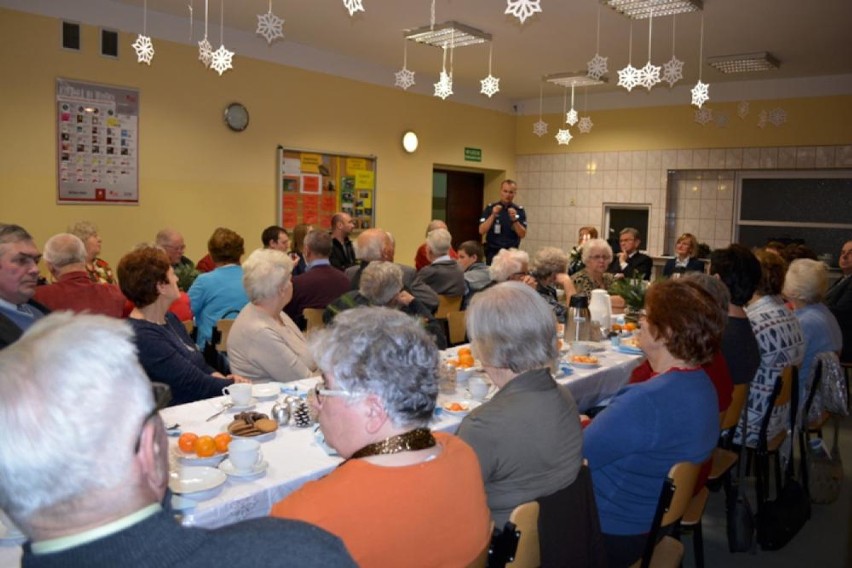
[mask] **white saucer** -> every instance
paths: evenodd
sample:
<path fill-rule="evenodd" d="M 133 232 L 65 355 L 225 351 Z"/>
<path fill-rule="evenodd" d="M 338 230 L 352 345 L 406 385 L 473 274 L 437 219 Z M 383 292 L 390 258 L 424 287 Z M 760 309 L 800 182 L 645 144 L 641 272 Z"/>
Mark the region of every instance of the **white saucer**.
<path fill-rule="evenodd" d="M 181 467 L 176 470 L 170 472 L 169 483 L 169 487 L 173 493 L 182 494 L 192 494 L 201 493 L 216 488 L 224 483 L 226 479 L 224 473 L 213 467 Z"/>
<path fill-rule="evenodd" d="M 244 411 L 249 410 L 255 407 L 258 401 L 256 397 L 252 397 L 248 403 L 244 405 L 234 405 L 229 408 L 227 412 L 240 412 Z"/>
<path fill-rule="evenodd" d="M 570 364 L 574 367 L 581 369 L 596 369 L 602 366 L 600 363 L 583 363 L 571 361 Z"/>
<path fill-rule="evenodd" d="M 252 396 L 257 399 L 264 399 L 278 397 L 281 393 L 281 387 L 276 383 L 263 383 L 259 384 L 252 385 Z"/>
<path fill-rule="evenodd" d="M 229 476 L 238 477 L 251 477 L 265 472 L 268 467 L 268 462 L 263 461 L 256 465 L 253 469 L 245 471 L 237 470 L 228 458 L 219 464 L 218 468 L 223 472 Z"/>
<path fill-rule="evenodd" d="M 242 436 L 234 434 L 229 432 L 232 437 L 236 439 L 252 439 L 262 443 L 269 441 L 275 438 L 278 430 L 274 430 L 274 431 L 261 434 L 250 436 Z M 228 432 L 227 425 L 223 431 Z"/>

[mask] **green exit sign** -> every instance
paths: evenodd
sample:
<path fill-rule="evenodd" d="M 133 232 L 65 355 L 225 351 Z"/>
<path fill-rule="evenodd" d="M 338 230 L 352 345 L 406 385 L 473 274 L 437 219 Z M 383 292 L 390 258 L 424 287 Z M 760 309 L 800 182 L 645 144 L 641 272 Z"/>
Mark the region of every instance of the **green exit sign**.
<path fill-rule="evenodd" d="M 482 161 L 482 149 L 478 148 L 465 147 L 464 152 L 464 157 L 465 161 L 480 162 Z"/>

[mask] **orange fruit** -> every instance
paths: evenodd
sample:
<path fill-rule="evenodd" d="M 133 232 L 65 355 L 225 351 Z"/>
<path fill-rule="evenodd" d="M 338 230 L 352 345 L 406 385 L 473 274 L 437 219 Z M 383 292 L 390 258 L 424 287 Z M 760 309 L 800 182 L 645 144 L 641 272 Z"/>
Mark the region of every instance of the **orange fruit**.
<path fill-rule="evenodd" d="M 627 331 L 633 331 L 637 329 L 638 327 L 635 323 L 631 322 L 628 322 L 624 324 L 624 330 Z"/>
<path fill-rule="evenodd" d="M 473 353 L 472 352 L 471 348 L 467 347 L 463 347 L 458 349 L 457 353 L 459 356 L 464 355 L 470 355 Z"/>
<path fill-rule="evenodd" d="M 471 354 L 467 353 L 468 354 L 459 354 L 459 367 L 468 368 L 474 366 L 474 359 Z"/>
<path fill-rule="evenodd" d="M 196 434 L 189 432 L 183 434 L 179 437 L 178 444 L 180 450 L 186 453 L 190 453 L 194 451 L 194 446 L 196 441 L 198 437 Z"/>
<path fill-rule="evenodd" d="M 201 436 L 196 440 L 194 448 L 195 452 L 198 457 L 212 457 L 216 452 L 216 444 L 212 437 L 208 436 Z"/>
<path fill-rule="evenodd" d="M 226 433 L 221 433 L 214 436 L 214 441 L 217 453 L 225 453 L 228 449 L 229 444 L 231 440 L 230 434 Z"/>

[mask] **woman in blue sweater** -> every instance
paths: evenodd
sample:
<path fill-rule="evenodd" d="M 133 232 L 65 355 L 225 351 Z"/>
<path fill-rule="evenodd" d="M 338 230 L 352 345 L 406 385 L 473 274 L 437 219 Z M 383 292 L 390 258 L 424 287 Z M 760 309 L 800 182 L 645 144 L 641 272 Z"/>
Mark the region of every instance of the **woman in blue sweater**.
<path fill-rule="evenodd" d="M 708 458 L 719 436 L 718 404 L 713 384 L 701 368 L 719 349 L 725 321 L 725 313 L 706 291 L 693 282 L 678 280 L 657 282 L 648 289 L 638 342 L 658 376 L 647 382 L 631 385 L 623 389 L 584 432 L 584 454 L 589 462 L 610 568 L 630 565 L 641 556 L 650 529 L 664 479 L 673 465 L 683 461 L 702 463 Z"/>

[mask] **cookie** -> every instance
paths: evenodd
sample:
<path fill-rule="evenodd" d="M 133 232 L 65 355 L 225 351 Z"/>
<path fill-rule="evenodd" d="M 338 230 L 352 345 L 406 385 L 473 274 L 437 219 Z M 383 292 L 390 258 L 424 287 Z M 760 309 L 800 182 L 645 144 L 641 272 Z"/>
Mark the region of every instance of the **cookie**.
<path fill-rule="evenodd" d="M 278 428 L 278 424 L 274 420 L 267 418 L 263 418 L 255 421 L 254 427 L 261 432 L 266 433 L 273 432 Z"/>

